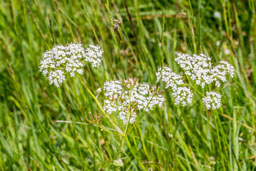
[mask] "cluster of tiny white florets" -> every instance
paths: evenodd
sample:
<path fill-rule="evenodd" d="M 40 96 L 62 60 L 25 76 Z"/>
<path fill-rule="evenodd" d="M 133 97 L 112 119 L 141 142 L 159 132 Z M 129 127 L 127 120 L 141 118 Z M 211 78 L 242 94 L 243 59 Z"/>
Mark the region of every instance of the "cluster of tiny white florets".
<path fill-rule="evenodd" d="M 165 87 L 167 90 L 170 86 L 173 92 L 172 95 L 174 96 L 176 105 L 183 104 L 181 105 L 185 106 L 191 103 L 192 103 L 192 99 L 193 95 L 189 87 L 186 87 L 182 86 L 184 83 L 181 76 L 173 72 L 171 68 L 166 67 L 160 68 L 159 67 L 157 74 L 156 72 L 157 82 L 162 81 L 166 84 Z"/>
<path fill-rule="evenodd" d="M 226 80 L 226 76 L 229 74 L 232 78 L 234 74 L 234 69 L 232 65 L 225 61 L 221 61 L 217 66 L 213 67 L 212 66 L 211 59 L 208 55 L 202 54 L 198 55 L 194 54 L 192 56 L 187 54 L 177 53 L 177 58 L 175 58 L 175 60 L 185 72 L 185 74 L 193 80 L 194 80 L 196 84 L 201 86 L 203 89 L 206 84 L 210 84 L 215 81 L 215 84 L 218 88 L 220 85 L 220 81 L 225 82 Z"/>
<path fill-rule="evenodd" d="M 177 58 L 175 58 L 175 60 L 185 72 L 185 74 L 195 81 L 197 85 L 201 85 L 203 87 L 206 85 L 204 84 L 209 84 L 212 82 L 210 74 L 211 66 L 211 58 L 203 54 L 198 55 L 194 54 L 191 56 L 187 54 L 177 53 Z"/>
<path fill-rule="evenodd" d="M 226 81 L 226 76 L 229 75 L 232 77 L 234 76 L 234 67 L 226 61 L 220 61 L 219 64 L 212 68 L 211 58 L 209 56 L 202 54 L 198 55 L 194 54 L 192 56 L 187 54 L 177 53 L 177 58 L 174 59 L 180 66 L 184 71 L 186 76 L 190 78 L 198 85 L 200 85 L 203 89 L 206 84 L 210 84 L 214 82 L 217 87 L 219 87 L 221 81 L 224 82 Z M 173 91 L 172 95 L 175 97 L 175 104 L 177 105 L 181 104 L 185 106 L 190 103 L 192 103 L 192 99 L 193 95 L 189 87 L 184 87 L 183 85 L 184 83 L 181 76 L 173 72 L 171 68 L 163 67 L 164 68 L 159 68 L 156 74 L 157 82 L 162 81 L 166 83 L 165 89 L 171 87 Z M 221 103 L 221 95 L 214 92 L 207 92 L 207 96 L 203 100 L 206 105 L 209 109 L 216 109 L 220 107 Z"/>
<path fill-rule="evenodd" d="M 161 79 L 161 81 L 165 82 L 166 86 L 165 87 L 166 89 L 170 87 L 171 87 L 173 91 L 176 91 L 178 87 L 179 86 L 185 83 L 184 82 L 183 83 L 182 76 L 181 76 L 173 72 L 171 68 L 167 67 L 162 67 L 164 68 L 158 68 L 158 72 L 156 73 L 157 81 L 158 83 Z"/>
<path fill-rule="evenodd" d="M 161 94 L 159 88 L 153 87 L 145 83 L 138 83 L 138 79 L 127 79 L 129 80 L 119 81 L 113 81 L 105 82 L 104 86 L 104 90 L 106 99 L 104 101 L 104 105 L 103 107 L 105 111 L 109 114 L 116 112 L 118 113 L 120 118 L 125 124 L 129 122 L 134 123 L 136 119 L 136 112 L 140 110 L 143 110 L 147 112 L 153 109 L 153 107 L 157 105 L 160 107 L 162 106 L 165 100 Z"/>
<path fill-rule="evenodd" d="M 220 81 L 225 82 L 226 80 L 226 75 L 229 74 L 232 78 L 234 75 L 234 67 L 232 65 L 225 61 L 220 61 L 218 65 L 214 67 L 211 71 L 211 77 L 214 82 L 215 80 L 215 84 L 218 88 L 220 85 Z"/>
<path fill-rule="evenodd" d="M 220 108 L 221 104 L 221 95 L 215 92 L 211 92 L 213 91 L 209 92 L 206 92 L 206 97 L 205 97 L 202 99 L 203 101 L 206 105 L 208 109 L 216 109 Z"/>
<path fill-rule="evenodd" d="M 178 87 L 177 91 L 175 91 L 171 94 L 174 96 L 175 100 L 175 104 L 177 105 L 182 104 L 182 106 L 185 106 L 192 103 L 192 99 L 193 95 L 190 89 L 191 88 L 185 87 Z"/>
<path fill-rule="evenodd" d="M 44 53 L 43 56 L 42 60 L 40 62 L 40 72 L 42 72 L 48 79 L 51 85 L 52 84 L 53 84 L 58 87 L 66 78 L 66 74 L 68 74 L 72 77 L 74 77 L 76 73 L 77 74 L 83 74 L 83 68 L 86 62 L 90 62 L 94 68 L 100 64 L 103 52 L 100 47 L 94 45 L 90 45 L 86 50 L 82 47 L 82 44 L 78 44 L 72 43 L 66 46 L 60 45 L 55 46 L 50 50 Z"/>
<path fill-rule="evenodd" d="M 86 57 L 85 59 L 86 61 L 91 63 L 92 65 L 92 67 L 98 67 L 100 65 L 102 58 L 103 53 L 104 51 L 97 45 L 90 44 L 89 46 L 90 47 L 85 50 L 86 52 Z"/>

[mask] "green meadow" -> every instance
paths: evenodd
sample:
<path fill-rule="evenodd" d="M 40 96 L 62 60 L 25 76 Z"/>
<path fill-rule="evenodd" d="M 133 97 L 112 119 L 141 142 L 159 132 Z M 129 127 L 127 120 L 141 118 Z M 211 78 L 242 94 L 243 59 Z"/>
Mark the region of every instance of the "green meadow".
<path fill-rule="evenodd" d="M 256 0 L 251 0 L 0 0 L 0 170 L 126 170 L 204 170 L 218 170 L 222 171 L 237 170 L 256 170 Z M 221 108 L 209 111 L 198 94 L 194 92 L 193 103 L 187 106 L 176 105 L 170 89 L 165 89 L 162 82 L 156 84 L 156 74 L 158 67 L 165 66 L 171 67 L 176 73 L 183 73 L 175 61 L 176 52 L 191 54 L 208 54 L 214 63 L 223 60 L 228 62 L 234 66 L 234 76 L 214 90 L 222 95 Z M 120 80 L 137 77 L 139 81 L 159 86 L 166 100 L 162 107 L 155 107 L 149 112 L 141 111 L 137 113 L 136 123 L 126 125 L 119 119 L 118 114 L 105 115 L 102 111 L 104 97 L 97 93 L 97 88 L 103 88 L 105 81 Z M 97 69 L 86 63 L 83 75 L 79 77 L 69 78 L 59 87 L 50 84 L 47 79 L 39 70 L 43 53 L 56 45 L 66 45 L 72 43 L 82 43 L 85 48 L 91 43 L 98 44 L 104 51 L 102 62 Z M 117 126 L 123 133 L 117 131 Z"/>

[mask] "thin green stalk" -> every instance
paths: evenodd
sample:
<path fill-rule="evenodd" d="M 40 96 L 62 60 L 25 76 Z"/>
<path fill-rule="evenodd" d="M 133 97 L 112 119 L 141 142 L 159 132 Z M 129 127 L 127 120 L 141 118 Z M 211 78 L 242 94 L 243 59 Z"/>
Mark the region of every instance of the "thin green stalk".
<path fill-rule="evenodd" d="M 136 126 L 138 134 L 139 134 L 139 137 L 142 144 L 143 150 L 147 158 L 148 161 L 149 159 L 149 157 L 145 143 L 142 137 L 142 135 L 141 130 L 139 126 L 140 125 Z"/>
<path fill-rule="evenodd" d="M 108 130 L 109 128 L 104 127 L 100 125 L 97 125 L 92 123 L 78 122 L 73 121 L 61 120 L 57 120 L 54 122 L 59 123 L 63 123 L 72 124 L 87 125 L 91 124 L 92 125 L 96 127 L 98 127 L 103 130 L 109 133 L 114 134 L 114 132 Z"/>
<path fill-rule="evenodd" d="M 221 139 L 220 135 L 219 126 L 221 126 L 221 125 L 220 121 L 219 123 L 217 117 L 217 113 L 215 110 L 212 114 L 214 115 L 214 120 L 216 127 L 217 135 L 217 139 L 218 143 L 217 141 L 218 144 L 216 152 L 217 153 L 216 156 L 218 157 L 219 154 L 220 156 L 220 160 L 221 158 L 220 162 L 222 162 L 223 166 L 224 171 L 225 170 L 225 166 L 224 161 L 225 161 L 221 152 L 224 150 L 222 146 Z"/>
<path fill-rule="evenodd" d="M 139 164 L 139 166 L 143 169 L 141 170 L 146 170 L 145 166 L 143 164 L 138 158 L 134 151 L 134 149 L 133 149 L 127 136 L 125 136 L 125 139 L 128 147 L 132 154 L 135 158 Z"/>

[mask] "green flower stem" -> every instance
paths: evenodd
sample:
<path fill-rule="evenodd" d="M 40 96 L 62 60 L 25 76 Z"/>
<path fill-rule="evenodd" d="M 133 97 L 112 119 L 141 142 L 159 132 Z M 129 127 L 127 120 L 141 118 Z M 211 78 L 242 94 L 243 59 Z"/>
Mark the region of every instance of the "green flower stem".
<path fill-rule="evenodd" d="M 203 97 L 205 97 L 204 93 L 203 95 L 197 88 L 196 89 L 192 83 L 188 84 L 183 84 L 186 86 L 191 86 L 193 89 L 194 90 Z"/>
<path fill-rule="evenodd" d="M 129 91 L 129 105 L 128 109 L 130 112 L 129 111 L 129 116 L 127 124 L 125 130 L 125 135 L 124 133 L 125 137 L 127 134 L 130 121 L 131 115 L 132 115 L 131 110 L 131 101 L 130 103 L 131 95 L 131 91 Z"/>
<path fill-rule="evenodd" d="M 221 141 L 222 143 L 221 134 L 221 130 L 220 132 L 221 126 L 221 124 L 219 118 L 216 117 L 219 116 L 217 112 L 214 110 L 213 112 L 215 125 L 216 129 L 218 144 L 218 149 L 219 147 L 220 151 L 223 151 L 224 150 Z M 216 156 L 221 158 L 221 162 L 222 162 L 224 161 L 222 152 L 221 154 L 218 154 L 217 152 Z M 218 156 L 219 155 L 221 156 Z M 224 163 L 223 164 L 224 166 Z"/>
<path fill-rule="evenodd" d="M 199 94 L 203 97 L 205 97 L 205 95 L 203 94 L 195 87 L 190 78 L 186 75 L 187 80 L 188 78 L 189 84 L 185 84 L 185 86 L 190 86 Z"/>
<path fill-rule="evenodd" d="M 146 170 L 145 166 L 143 164 L 138 158 L 138 157 L 135 152 L 131 145 L 129 140 L 127 136 L 125 136 L 125 138 L 127 145 L 130 150 L 132 154 L 138 162 L 140 167 L 143 169 L 141 170 Z"/>
<path fill-rule="evenodd" d="M 59 123 L 73 124 L 86 125 L 92 125 L 96 127 L 98 127 L 106 132 L 114 134 L 112 133 L 115 133 L 109 130 L 111 128 L 107 128 L 93 123 L 88 122 L 90 123 L 78 122 L 76 122 L 64 120 L 57 120 L 54 122 Z"/>

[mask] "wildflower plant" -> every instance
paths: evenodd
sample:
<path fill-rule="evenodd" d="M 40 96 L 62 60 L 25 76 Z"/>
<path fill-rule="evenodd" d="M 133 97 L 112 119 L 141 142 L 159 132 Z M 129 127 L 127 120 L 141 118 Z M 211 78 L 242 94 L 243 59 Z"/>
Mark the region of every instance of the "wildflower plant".
<path fill-rule="evenodd" d="M 186 85 L 182 79 L 182 76 L 177 74 L 172 71 L 172 69 L 167 67 L 159 68 L 156 74 L 157 82 L 162 81 L 166 84 L 165 89 L 171 87 L 173 92 L 172 94 L 175 98 L 175 104 L 177 105 L 182 104 L 184 107 L 188 104 L 192 103 L 192 97 L 193 95 L 190 87 L 195 90 L 198 91 L 193 84 L 200 86 L 201 88 L 205 88 L 206 84 L 210 86 L 213 82 L 216 87 L 220 87 L 221 82 L 226 82 L 227 76 L 234 77 L 234 69 L 232 65 L 225 61 L 220 61 L 219 64 L 213 67 L 210 57 L 204 54 L 197 55 L 195 54 L 191 55 L 179 53 L 177 53 L 177 57 L 175 59 L 176 63 L 183 69 L 185 75 L 189 81 L 189 86 L 184 86 Z M 211 91 L 207 91 L 206 96 L 199 92 L 203 97 L 203 101 L 206 105 L 208 109 L 217 109 L 221 107 L 221 95 L 215 92 Z"/>
<path fill-rule="evenodd" d="M 99 46 L 96 46 L 92 44 L 86 49 L 83 48 L 82 44 L 78 43 L 71 43 L 66 46 L 60 45 L 55 46 L 50 50 L 45 52 L 41 61 L 40 62 L 40 72 L 42 72 L 44 76 L 46 76 L 49 81 L 50 84 L 53 84 L 58 87 L 61 84 L 66 80 L 66 76 L 69 75 L 73 77 L 77 74 L 83 75 L 83 68 L 87 62 L 91 63 L 92 67 L 98 67 L 101 62 L 103 51 Z"/>
<path fill-rule="evenodd" d="M 153 109 L 154 106 L 162 106 L 165 100 L 161 93 L 159 88 L 145 83 L 139 83 L 137 78 L 132 79 L 120 81 L 116 80 L 117 81 L 111 81 L 105 82 L 104 87 L 104 93 L 105 99 L 103 108 L 108 114 L 117 113 L 124 124 L 130 123 L 134 123 L 136 119 L 137 112 L 142 110 L 147 112 Z"/>

